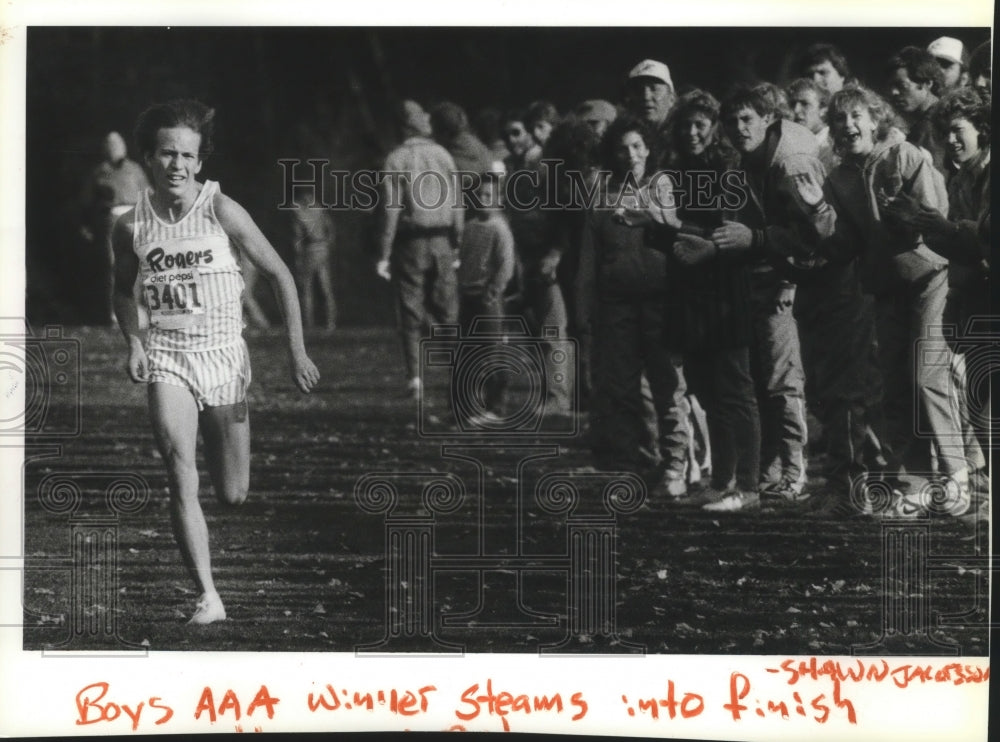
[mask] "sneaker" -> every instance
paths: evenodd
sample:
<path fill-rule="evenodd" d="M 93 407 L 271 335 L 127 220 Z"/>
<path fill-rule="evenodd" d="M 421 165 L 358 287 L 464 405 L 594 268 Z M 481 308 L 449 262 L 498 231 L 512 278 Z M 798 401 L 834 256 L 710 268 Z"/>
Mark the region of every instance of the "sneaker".
<path fill-rule="evenodd" d="M 946 492 L 947 498 L 946 511 L 948 515 L 955 517 L 959 517 L 963 516 L 969 512 L 972 506 L 972 500 L 970 484 L 968 481 L 960 482 L 953 479 L 949 479 L 946 484 Z"/>
<path fill-rule="evenodd" d="M 915 497 L 911 494 L 894 489 L 893 494 L 893 501 L 883 514 L 885 517 L 903 519 L 919 519 L 928 517 L 928 513 L 926 508 L 919 498 Z"/>
<path fill-rule="evenodd" d="M 467 418 L 466 422 L 469 427 L 490 429 L 502 421 L 501 417 L 489 410 L 484 411 L 472 414 Z"/>
<path fill-rule="evenodd" d="M 226 620 L 226 612 L 220 597 L 217 593 L 207 594 L 201 596 L 196 605 L 196 610 L 188 622 L 188 624 L 199 625 L 205 625 L 218 621 Z"/>
<path fill-rule="evenodd" d="M 422 396 L 422 381 L 420 377 L 413 377 L 408 382 L 406 388 L 406 395 L 415 401 L 420 401 Z"/>
<path fill-rule="evenodd" d="M 688 491 L 686 479 L 684 473 L 671 470 L 665 472 L 663 481 L 668 495 L 673 498 L 680 498 L 686 496 Z"/>
<path fill-rule="evenodd" d="M 714 502 L 710 502 L 702 506 L 702 510 L 713 512 L 732 512 L 756 508 L 760 506 L 760 496 L 758 492 L 752 491 L 735 490 L 730 492 L 720 499 Z"/>
<path fill-rule="evenodd" d="M 769 484 L 761 488 L 760 493 L 762 497 L 778 499 L 793 503 L 805 501 L 810 497 L 809 493 L 804 491 L 804 484 L 801 477 L 796 478 L 786 475 L 777 482 Z"/>

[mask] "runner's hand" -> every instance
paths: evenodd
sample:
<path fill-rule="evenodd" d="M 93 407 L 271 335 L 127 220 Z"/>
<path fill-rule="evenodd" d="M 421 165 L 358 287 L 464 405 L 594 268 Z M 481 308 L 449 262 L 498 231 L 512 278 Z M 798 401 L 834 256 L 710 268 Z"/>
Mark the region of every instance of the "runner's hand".
<path fill-rule="evenodd" d="M 149 379 L 149 366 L 148 357 L 145 351 L 141 346 L 137 344 L 130 351 L 128 357 L 126 370 L 131 380 L 135 383 L 146 383 Z"/>
<path fill-rule="evenodd" d="M 391 272 L 389 260 L 382 259 L 378 262 L 376 268 L 377 274 L 382 278 L 387 281 L 391 280 Z"/>
<path fill-rule="evenodd" d="M 318 381 L 320 377 L 318 369 L 309 357 L 304 353 L 293 354 L 291 358 L 292 374 L 293 380 L 297 387 L 304 393 L 309 393 Z"/>

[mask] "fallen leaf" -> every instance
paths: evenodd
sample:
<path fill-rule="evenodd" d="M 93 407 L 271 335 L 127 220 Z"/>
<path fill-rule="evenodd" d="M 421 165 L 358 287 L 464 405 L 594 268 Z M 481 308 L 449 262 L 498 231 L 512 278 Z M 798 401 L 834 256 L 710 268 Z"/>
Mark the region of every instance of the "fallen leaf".
<path fill-rule="evenodd" d="M 315 614 L 324 614 L 327 612 L 326 611 L 324 607 L 320 602 L 319 604 L 317 604 L 313 610 L 314 615 Z"/>
<path fill-rule="evenodd" d="M 801 613 L 802 611 L 793 606 L 789 607 L 786 611 L 786 613 Z"/>
<path fill-rule="evenodd" d="M 668 572 L 666 569 L 662 569 L 657 571 L 657 577 L 661 580 L 666 580 L 668 576 Z"/>

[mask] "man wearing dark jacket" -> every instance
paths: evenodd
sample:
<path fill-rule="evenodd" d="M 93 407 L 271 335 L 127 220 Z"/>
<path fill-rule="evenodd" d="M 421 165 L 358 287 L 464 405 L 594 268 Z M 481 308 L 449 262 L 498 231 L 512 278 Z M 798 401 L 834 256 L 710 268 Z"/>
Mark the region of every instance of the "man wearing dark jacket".
<path fill-rule="evenodd" d="M 817 241 L 814 219 L 831 218 L 827 211 L 819 213 L 801 202 L 794 182 L 805 173 L 822 182 L 824 175 L 816 139 L 808 129 L 790 121 L 776 119 L 773 104 L 759 88 L 737 88 L 722 105 L 721 119 L 730 139 L 741 155 L 740 166 L 745 175 L 745 203 L 738 213 L 738 221 L 727 221 L 713 232 L 712 239 L 718 250 L 749 250 L 754 258 L 751 268 L 751 304 L 753 320 L 751 359 L 761 404 L 762 446 L 762 493 L 794 502 L 804 499 L 806 433 L 803 374 L 797 326 L 792 311 L 796 287 L 782 274 L 783 255 L 795 254 L 803 242 Z M 739 491 L 704 507 L 716 511 L 737 510 L 758 505 L 759 493 Z"/>

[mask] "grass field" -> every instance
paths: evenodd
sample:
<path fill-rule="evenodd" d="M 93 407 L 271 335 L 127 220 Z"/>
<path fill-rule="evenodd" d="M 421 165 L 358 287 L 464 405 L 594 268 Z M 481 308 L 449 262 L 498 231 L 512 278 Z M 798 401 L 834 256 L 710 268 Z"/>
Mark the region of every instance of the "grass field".
<path fill-rule="evenodd" d="M 528 501 L 517 527 L 515 493 L 519 479 L 526 492 L 550 472 L 584 471 L 591 459 L 582 435 L 554 440 L 543 436 L 501 443 L 467 437 L 451 441 L 478 447 L 483 481 L 470 461 L 442 457 L 442 440 L 418 436 L 416 404 L 401 395 L 401 360 L 393 331 L 350 329 L 306 341 L 324 378 L 313 395 L 299 395 L 288 378 L 281 335 L 249 337 L 254 376 L 250 394 L 253 459 L 251 498 L 236 510 L 216 504 L 202 466 L 202 499 L 209 525 L 216 580 L 230 619 L 207 627 L 185 626 L 196 597 L 170 532 L 164 469 L 153 444 L 142 389 L 125 380 L 123 340 L 109 329 L 66 328 L 65 335 L 80 341 L 81 434 L 62 441 L 56 455 L 41 458 L 42 448 L 28 448 L 24 500 L 26 573 L 24 647 L 37 650 L 73 638 L 67 649 L 107 649 L 122 640 L 157 650 L 346 651 L 382 640 L 394 610 L 387 598 L 386 521 L 360 508 L 353 491 L 361 476 L 385 471 L 406 484 L 431 474 L 406 478 L 403 473 L 453 473 L 465 484 L 467 497 L 454 512 L 437 515 L 431 553 L 441 564 L 432 581 L 430 621 L 436 638 L 473 652 L 532 652 L 567 636 L 568 577 L 549 556 L 567 554 L 565 518 Z M 905 615 L 889 624 L 901 630 L 879 653 L 935 654 L 931 641 L 954 646 L 965 655 L 988 654 L 988 634 L 982 611 L 952 621 L 942 616 L 970 612 L 989 595 L 986 533 L 945 518 L 930 519 L 910 554 L 929 571 L 903 582 L 894 570 L 887 525 L 873 518 L 835 516 L 814 504 L 724 515 L 667 506 L 654 491 L 645 506 L 617 517 L 613 598 L 617 638 L 653 653 L 843 654 L 882 637 L 888 604 L 906 603 Z M 114 520 L 103 499 L 108 482 L 135 474 L 150 485 L 148 504 Z M 76 484 L 82 500 L 73 514 L 41 506 L 40 488 L 60 478 Z M 72 395 L 54 392 L 48 402 L 52 421 L 74 412 Z M 560 455 L 514 467 L 528 446 L 556 446 Z M 115 540 L 86 539 L 71 553 L 74 528 L 114 534 Z M 73 572 L 71 554 L 92 555 L 93 566 Z M 447 426 L 448 408 L 440 405 L 429 412 L 440 427 Z M 80 591 L 87 574 L 104 581 L 105 589 Z M 430 380 L 430 397 L 443 390 L 444 376 Z M 578 637 L 577 650 L 593 649 L 593 637 Z M 477 544 L 484 544 L 491 558 L 476 563 Z M 428 513 L 417 504 L 412 512 L 426 525 Z M 90 627 L 114 626 L 113 636 Z"/>

